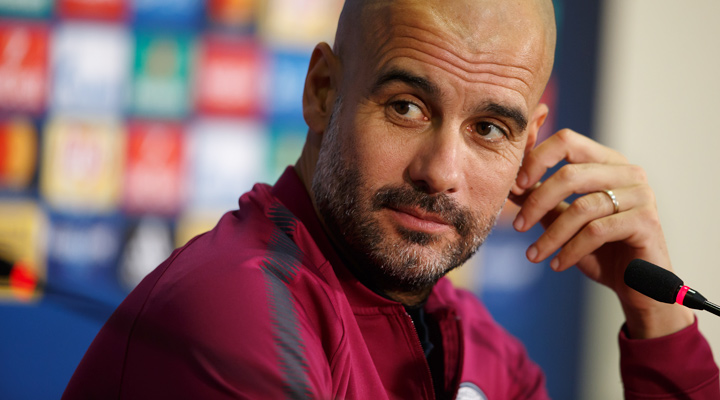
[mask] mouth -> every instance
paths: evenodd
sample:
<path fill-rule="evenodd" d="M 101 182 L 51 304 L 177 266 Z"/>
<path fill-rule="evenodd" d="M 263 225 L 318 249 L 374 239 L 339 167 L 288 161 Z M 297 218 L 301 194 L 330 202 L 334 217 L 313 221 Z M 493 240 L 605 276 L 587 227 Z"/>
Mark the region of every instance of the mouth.
<path fill-rule="evenodd" d="M 392 217 L 399 225 L 408 230 L 423 232 L 431 234 L 437 234 L 454 229 L 452 225 L 437 214 L 427 212 L 415 207 L 388 207 Z"/>

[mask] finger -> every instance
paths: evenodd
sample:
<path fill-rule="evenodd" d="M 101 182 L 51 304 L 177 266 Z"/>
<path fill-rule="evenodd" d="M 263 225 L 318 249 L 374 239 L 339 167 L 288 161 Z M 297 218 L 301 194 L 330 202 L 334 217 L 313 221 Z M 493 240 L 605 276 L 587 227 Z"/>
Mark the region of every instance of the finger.
<path fill-rule="evenodd" d="M 620 153 L 571 130 L 563 129 L 544 141 L 529 153 L 524 159 L 516 180 L 518 186 L 523 189 L 530 187 L 540 180 L 547 170 L 563 160 L 567 161 L 572 164 L 579 163 L 624 164 L 628 162 Z"/>
<path fill-rule="evenodd" d="M 518 231 L 526 231 L 541 219 L 551 209 L 572 194 L 582 194 L 642 184 L 646 183 L 645 171 L 639 167 L 631 165 L 574 164 L 567 164 L 550 177 L 543 183 L 525 197 L 522 207 L 513 224 Z"/>
<path fill-rule="evenodd" d="M 521 207 L 524 203 L 526 198 L 536 189 L 542 184 L 542 182 L 538 182 L 530 188 L 526 189 L 520 189 L 515 185 L 513 185 L 509 194 L 508 197 L 512 202 Z"/>
<path fill-rule="evenodd" d="M 558 204 L 550 211 L 543 216 L 540 221 L 543 227 L 545 228 L 552 224 L 552 223 L 569 205 L 568 203 L 563 201 Z M 515 194 L 511 191 L 507 197 L 517 205 L 521 207 L 524 203 L 526 198 L 537 188 L 541 185 L 541 182 L 537 182 L 532 188 L 525 190 L 520 194 Z M 517 215 L 516 218 L 517 221 Z"/>
<path fill-rule="evenodd" d="M 593 220 L 615 214 L 614 205 L 607 194 L 603 192 L 596 192 L 578 198 L 550 224 L 536 242 L 529 246 L 527 252 L 528 259 L 533 262 L 541 262 L 558 250 L 569 241 L 586 225 Z M 618 189 L 613 191 L 620 207 L 618 212 L 622 212 L 646 204 L 651 200 L 640 187 Z"/>
<path fill-rule="evenodd" d="M 562 271 L 576 264 L 584 257 L 592 253 L 605 244 L 620 241 L 624 241 L 632 247 L 639 247 L 645 238 L 650 237 L 654 234 L 648 230 L 660 225 L 646 222 L 649 221 L 657 221 L 656 213 L 651 206 L 633 208 L 624 212 L 597 219 L 590 222 L 564 246 L 550 264 L 555 271 Z M 598 271 L 583 271 L 592 276 L 597 277 Z"/>

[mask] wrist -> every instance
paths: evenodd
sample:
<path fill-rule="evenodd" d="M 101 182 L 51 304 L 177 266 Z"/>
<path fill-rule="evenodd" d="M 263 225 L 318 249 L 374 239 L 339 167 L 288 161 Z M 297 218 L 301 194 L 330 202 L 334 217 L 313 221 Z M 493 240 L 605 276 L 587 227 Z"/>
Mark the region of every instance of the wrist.
<path fill-rule="evenodd" d="M 694 323 L 694 313 L 689 309 L 677 304 L 671 304 L 657 303 L 657 305 L 642 309 L 630 307 L 623 305 L 623 309 L 626 319 L 627 333 L 630 339 L 650 339 L 669 335 L 686 328 Z"/>

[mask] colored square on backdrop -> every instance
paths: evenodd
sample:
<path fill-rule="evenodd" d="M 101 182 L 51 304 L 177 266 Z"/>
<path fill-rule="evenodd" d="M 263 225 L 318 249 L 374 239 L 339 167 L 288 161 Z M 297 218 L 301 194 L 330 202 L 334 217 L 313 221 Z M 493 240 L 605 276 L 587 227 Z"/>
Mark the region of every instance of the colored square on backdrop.
<path fill-rule="evenodd" d="M 156 28 L 160 27 L 175 28 L 186 30 L 189 29 L 193 30 L 199 28 L 202 24 L 204 16 L 204 0 L 130 0 L 130 6 L 131 18 L 136 25 Z"/>
<path fill-rule="evenodd" d="M 27 188 L 30 184 L 34 176 L 37 160 L 37 145 L 38 139 L 35 127 L 29 119 L 20 117 L 4 120 L 0 119 L 0 189 L 22 190 Z"/>
<path fill-rule="evenodd" d="M 38 280 L 44 281 L 47 275 L 45 260 L 47 223 L 45 214 L 39 206 L 34 201 L 21 200 L 17 201 L 4 200 L 0 202 L 0 269 L 16 268 L 24 270 L 35 278 L 35 284 Z M 0 299 L 24 301 L 31 299 L 35 285 L 27 288 L 30 290 L 23 290 L 24 285 L 18 285 L 10 282 L 5 278 L 0 278 Z M 12 274 L 12 270 L 6 271 L 2 275 Z M 36 291 L 35 295 L 40 295 Z"/>
<path fill-rule="evenodd" d="M 133 71 L 133 82 L 132 109 L 135 114 L 145 116 L 171 118 L 181 118 L 188 114 L 191 96 L 190 91 L 190 78 L 192 43 L 191 38 L 186 35 L 159 35 L 139 32 L 136 36 L 135 55 Z"/>
<path fill-rule="evenodd" d="M 178 123 L 134 121 L 129 123 L 128 129 L 123 194 L 123 209 L 132 214 L 151 213 L 170 215 L 177 213 L 183 204 L 184 186 L 184 141 L 183 126 Z"/>
<path fill-rule="evenodd" d="M 259 32 L 264 41 L 270 43 L 284 47 L 301 47 L 310 49 L 319 42 L 333 43 L 333 41 L 338 19 L 344 2 L 343 0 L 317 0 L 313 1 L 301 0 L 265 0 L 259 20 Z"/>
<path fill-rule="evenodd" d="M 49 48 L 48 31 L 45 26 L 38 24 L 25 24 L 0 22 L 0 109 L 14 111 L 34 113 L 40 113 L 45 108 L 45 104 L 48 81 L 48 70 Z"/>
<path fill-rule="evenodd" d="M 237 208 L 240 195 L 252 188 L 253 183 L 266 180 L 269 145 L 269 140 L 264 126 L 256 122 L 247 120 L 226 120 L 208 119 L 194 122 L 189 128 L 189 140 L 188 147 L 190 156 L 189 161 L 189 207 L 201 210 L 224 211 Z"/>
<path fill-rule="evenodd" d="M 258 0 L 207 0 L 207 15 L 209 20 L 215 25 L 219 25 L 223 27 L 242 29 L 248 28 L 253 22 L 257 12 Z"/>
<path fill-rule="evenodd" d="M 53 0 L 0 0 L 0 15 L 18 17 L 43 18 L 50 16 L 53 6 Z"/>
<path fill-rule="evenodd" d="M 67 119 L 57 118 L 48 122 L 45 129 L 40 176 L 40 189 L 47 202 L 55 209 L 80 213 L 106 213 L 115 209 L 119 203 L 125 147 L 125 136 L 120 125 L 110 121 Z"/>
<path fill-rule="evenodd" d="M 56 29 L 52 49 L 52 81 L 50 97 L 50 106 L 55 112 L 78 113 L 97 115 L 117 115 L 123 112 L 126 104 L 129 70 L 129 51 L 130 43 L 128 32 L 123 28 L 117 26 L 86 23 L 67 23 Z"/>
<path fill-rule="evenodd" d="M 117 276 L 122 286 L 128 290 L 132 290 L 144 277 L 169 257 L 174 249 L 173 234 L 170 223 L 160 218 L 152 216 L 144 216 L 132 222 L 126 231 L 124 244 L 120 253 Z"/>
<path fill-rule="evenodd" d="M 195 88 L 196 97 L 195 101 L 197 110 L 202 113 L 227 116 L 259 116 L 263 114 L 267 95 L 267 71 L 265 58 L 260 46 L 251 41 L 225 36 L 211 36 L 204 39 L 199 50 L 199 57 Z"/>
<path fill-rule="evenodd" d="M 127 0 L 57 0 L 56 7 L 56 11 L 59 16 L 63 18 L 82 18 L 103 20 L 116 21 L 122 21 L 126 16 L 128 7 Z"/>
<path fill-rule="evenodd" d="M 272 141 L 271 158 L 269 168 L 272 174 L 269 178 L 269 183 L 274 183 L 282 174 L 289 165 L 294 165 L 298 159 L 302 151 L 304 145 L 308 129 L 304 123 L 287 124 L 277 123 L 271 126 L 271 135 Z"/>
<path fill-rule="evenodd" d="M 82 216 L 70 214 L 50 213 L 50 233 L 47 254 L 48 281 L 58 288 L 66 287 L 76 293 L 87 295 L 99 299 L 114 299 L 123 293 L 117 281 L 117 270 L 116 265 L 122 244 L 125 223 L 117 215 L 97 216 Z"/>
<path fill-rule="evenodd" d="M 267 107 L 267 111 L 270 117 L 274 120 L 280 119 L 295 122 L 304 123 L 302 108 L 302 98 L 304 89 L 305 79 L 309 64 L 310 58 L 310 53 L 305 53 L 276 51 L 272 54 L 270 62 L 270 93 Z"/>
<path fill-rule="evenodd" d="M 214 228 L 224 211 L 203 211 L 191 210 L 182 213 L 177 220 L 175 234 L 175 247 L 177 248 L 185 245 L 191 239 L 198 235 L 206 232 Z"/>

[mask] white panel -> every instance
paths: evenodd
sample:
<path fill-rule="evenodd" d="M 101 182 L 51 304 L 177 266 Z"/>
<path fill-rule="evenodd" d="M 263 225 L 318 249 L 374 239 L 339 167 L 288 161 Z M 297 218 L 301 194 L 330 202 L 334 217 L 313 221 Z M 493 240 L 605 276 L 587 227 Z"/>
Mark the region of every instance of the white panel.
<path fill-rule="evenodd" d="M 689 2 L 670 0 L 610 0 L 605 2 L 598 109 L 596 113 L 596 131 L 603 142 L 623 152 L 632 163 L 644 166 L 655 191 L 660 214 L 675 269 L 687 284 L 696 288 L 712 301 L 720 301 L 720 270 L 714 251 L 720 243 L 720 214 L 716 209 L 720 203 L 717 174 L 720 170 L 717 154 L 720 150 L 720 135 L 716 130 L 720 106 L 720 24 L 716 18 L 720 13 L 720 2 L 716 0 L 696 0 Z M 608 290 L 594 290 L 587 313 L 589 321 L 584 358 L 586 362 L 583 399 L 598 399 L 623 398 L 618 365 L 619 359 L 616 336 L 622 316 L 617 300 Z M 698 313 L 701 328 L 710 342 L 716 355 L 720 357 L 720 318 L 707 313 Z"/>

